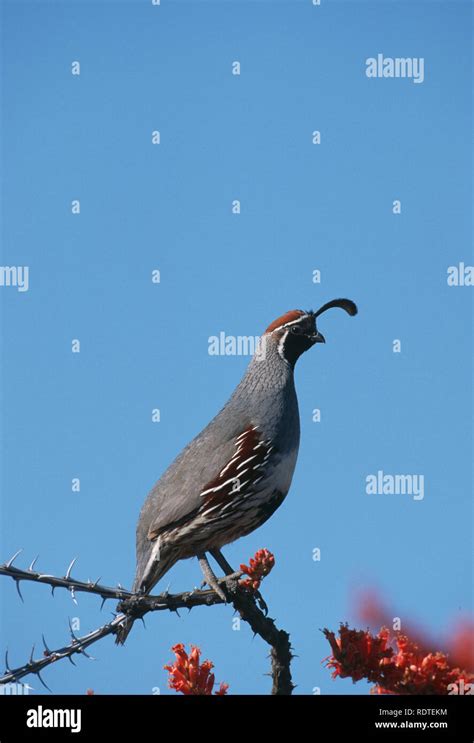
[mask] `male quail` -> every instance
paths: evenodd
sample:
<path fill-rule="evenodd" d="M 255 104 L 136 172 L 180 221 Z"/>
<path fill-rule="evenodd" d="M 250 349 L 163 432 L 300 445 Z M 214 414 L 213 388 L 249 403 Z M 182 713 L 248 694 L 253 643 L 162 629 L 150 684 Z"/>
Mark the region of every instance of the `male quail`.
<path fill-rule="evenodd" d="M 148 594 L 158 580 L 180 559 L 198 557 L 207 583 L 225 598 L 205 554 L 210 553 L 227 574 L 233 571 L 220 551 L 223 546 L 253 531 L 265 522 L 282 503 L 289 490 L 297 458 L 300 434 L 299 412 L 294 382 L 294 367 L 298 358 L 316 343 L 324 343 L 325 339 L 316 327 L 316 318 L 331 307 L 340 307 L 353 317 L 357 312 L 356 304 L 347 299 L 334 299 L 315 312 L 298 310 L 289 311 L 270 324 L 261 340 L 261 345 L 229 400 L 213 420 L 188 444 L 153 487 L 144 503 L 138 521 L 136 537 L 137 566 L 133 592 Z M 134 622 L 131 617 L 125 617 L 117 632 L 116 643 L 123 644 Z"/>

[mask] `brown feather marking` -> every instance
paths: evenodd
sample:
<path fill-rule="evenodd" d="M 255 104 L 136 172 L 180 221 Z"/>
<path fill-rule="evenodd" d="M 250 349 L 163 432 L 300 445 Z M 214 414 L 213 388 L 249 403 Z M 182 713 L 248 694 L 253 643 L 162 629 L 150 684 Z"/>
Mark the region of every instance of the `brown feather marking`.
<path fill-rule="evenodd" d="M 211 507 L 217 505 L 226 505 L 234 493 L 239 496 L 241 483 L 250 480 L 255 480 L 261 476 L 260 466 L 264 463 L 270 449 L 262 442 L 259 432 L 250 426 L 236 438 L 236 452 L 219 474 L 203 488 L 203 510 L 207 510 Z M 252 457 L 250 461 L 239 469 L 239 465 Z"/>
<path fill-rule="evenodd" d="M 272 322 L 268 327 L 264 333 L 269 333 L 275 330 L 281 326 L 289 322 L 295 321 L 300 317 L 304 316 L 306 313 L 301 310 L 293 310 L 289 311 Z"/>

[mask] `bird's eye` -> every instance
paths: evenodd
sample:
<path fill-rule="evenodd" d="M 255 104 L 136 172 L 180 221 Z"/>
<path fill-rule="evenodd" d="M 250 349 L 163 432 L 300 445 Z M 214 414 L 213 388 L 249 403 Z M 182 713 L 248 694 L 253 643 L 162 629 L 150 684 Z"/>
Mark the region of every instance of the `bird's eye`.
<path fill-rule="evenodd" d="M 296 325 L 294 326 L 292 326 L 291 331 L 292 333 L 297 334 L 301 334 L 302 332 L 302 330 L 300 326 Z"/>

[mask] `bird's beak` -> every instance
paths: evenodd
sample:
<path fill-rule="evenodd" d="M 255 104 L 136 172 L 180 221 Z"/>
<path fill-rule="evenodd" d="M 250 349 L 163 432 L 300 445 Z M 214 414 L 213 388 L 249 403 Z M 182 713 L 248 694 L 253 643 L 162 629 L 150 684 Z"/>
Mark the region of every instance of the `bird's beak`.
<path fill-rule="evenodd" d="M 311 340 L 315 343 L 325 343 L 325 338 L 321 332 L 317 331 L 316 332 L 316 333 L 310 336 Z"/>

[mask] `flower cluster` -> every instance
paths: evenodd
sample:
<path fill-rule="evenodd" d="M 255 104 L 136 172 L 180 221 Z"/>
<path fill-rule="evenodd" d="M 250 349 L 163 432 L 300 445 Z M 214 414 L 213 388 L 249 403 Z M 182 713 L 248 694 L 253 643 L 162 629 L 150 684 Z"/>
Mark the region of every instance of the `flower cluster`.
<path fill-rule="evenodd" d="M 250 591 L 257 591 L 260 587 L 262 579 L 270 573 L 275 564 L 275 559 L 273 554 L 267 549 L 260 549 L 255 553 L 254 558 L 250 558 L 250 566 L 243 564 L 240 565 L 240 570 L 248 576 L 246 579 L 240 581 L 239 585 L 243 588 Z"/>
<path fill-rule="evenodd" d="M 404 635 L 398 633 L 394 635 L 392 648 L 389 630 L 383 628 L 375 637 L 368 631 L 350 629 L 346 624 L 340 624 L 339 637 L 325 628 L 324 633 L 330 644 L 333 654 L 326 659 L 327 666 L 333 670 L 332 677 L 350 677 L 355 682 L 363 678 L 376 683 L 373 693 L 386 694 L 395 694 L 448 695 L 454 684 L 463 686 L 474 682 L 474 675 L 453 667 L 449 664 L 447 656 L 441 652 L 427 653 Z"/>
<path fill-rule="evenodd" d="M 169 672 L 169 677 L 168 681 L 169 687 L 186 695 L 212 695 L 215 679 L 214 673 L 211 672 L 213 668 L 213 663 L 208 660 L 200 662 L 201 650 L 195 646 L 191 646 L 191 651 L 188 656 L 183 644 L 179 643 L 172 647 L 175 657 L 175 662 L 171 665 L 165 665 L 163 668 Z M 214 693 L 217 695 L 226 695 L 229 684 L 221 683 L 219 689 Z"/>
<path fill-rule="evenodd" d="M 404 634 L 410 637 L 425 654 L 429 653 L 432 647 L 436 646 L 450 658 L 451 665 L 469 670 L 474 672 L 474 621 L 466 616 L 457 619 L 442 637 L 431 637 L 427 629 L 415 623 L 407 621 L 404 622 Z M 362 623 L 375 630 L 379 627 L 392 623 L 392 618 L 397 612 L 383 602 L 378 593 L 373 590 L 365 590 L 357 594 L 354 608 Z"/>

